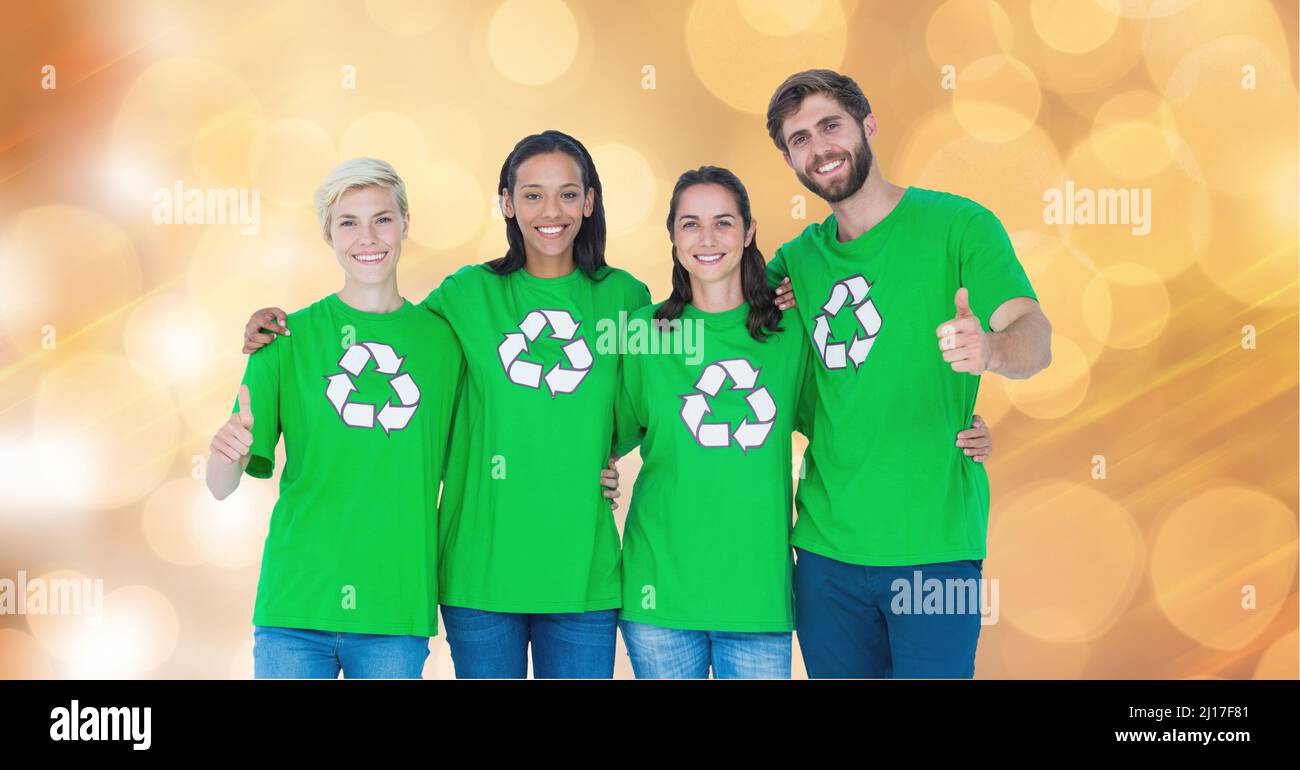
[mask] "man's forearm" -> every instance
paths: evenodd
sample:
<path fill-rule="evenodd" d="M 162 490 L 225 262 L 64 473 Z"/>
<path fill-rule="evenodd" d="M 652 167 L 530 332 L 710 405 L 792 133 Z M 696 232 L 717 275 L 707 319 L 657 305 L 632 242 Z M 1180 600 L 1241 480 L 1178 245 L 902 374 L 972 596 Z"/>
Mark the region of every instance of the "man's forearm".
<path fill-rule="evenodd" d="M 990 353 L 988 370 L 1011 379 L 1026 379 L 1046 368 L 1051 363 L 1051 325 L 1041 312 L 1031 312 L 1023 315 L 1012 322 L 1002 331 L 989 333 Z"/>

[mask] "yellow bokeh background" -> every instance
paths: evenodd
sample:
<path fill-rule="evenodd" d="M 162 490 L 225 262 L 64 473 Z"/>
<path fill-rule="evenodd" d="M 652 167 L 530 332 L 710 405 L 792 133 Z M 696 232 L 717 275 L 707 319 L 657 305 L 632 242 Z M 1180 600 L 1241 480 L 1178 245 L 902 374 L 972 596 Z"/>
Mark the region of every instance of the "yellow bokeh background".
<path fill-rule="evenodd" d="M 1054 326 L 1052 367 L 1026 382 L 984 377 L 977 408 L 995 431 L 987 577 L 999 580 L 997 621 L 982 628 L 976 675 L 989 678 L 1297 678 L 1298 260 L 1298 14 L 1295 2 L 1184 0 L 708 0 L 637 4 L 571 0 L 371 0 L 322 6 L 302 0 L 197 4 L 117 0 L 8 8 L 0 120 L 0 578 L 79 577 L 103 581 L 103 617 L 0 614 L 0 677 L 250 677 L 251 613 L 262 543 L 278 481 L 244 484 L 227 502 L 213 503 L 200 477 L 209 438 L 227 414 L 243 367 L 239 336 L 249 311 L 270 304 L 297 309 L 338 288 L 332 256 L 322 242 L 309 196 L 338 160 L 368 154 L 391 160 L 408 183 L 413 214 L 400 285 L 416 301 L 459 266 L 500 256 L 505 244 L 494 189 L 503 157 L 521 136 L 554 127 L 578 136 L 592 152 L 605 187 L 610 263 L 634 272 L 662 300 L 671 284 L 664 214 L 676 174 L 706 163 L 731 167 L 749 188 L 765 254 L 828 213 L 798 182 L 764 132 L 766 101 L 785 75 L 814 65 L 847 72 L 863 86 L 879 124 L 874 153 L 891 181 L 957 192 L 985 204 L 1001 218 Z M 154 223 L 155 193 L 183 187 L 259 191 L 259 226 Z M 1064 222 L 1047 215 L 1047 194 L 1071 189 L 1123 191 L 1150 203 L 1146 221 Z M 445 639 L 433 639 L 426 677 L 453 676 Z M 640 459 L 622 459 L 623 489 L 631 491 Z M 632 676 L 620 641 L 616 676 Z"/>

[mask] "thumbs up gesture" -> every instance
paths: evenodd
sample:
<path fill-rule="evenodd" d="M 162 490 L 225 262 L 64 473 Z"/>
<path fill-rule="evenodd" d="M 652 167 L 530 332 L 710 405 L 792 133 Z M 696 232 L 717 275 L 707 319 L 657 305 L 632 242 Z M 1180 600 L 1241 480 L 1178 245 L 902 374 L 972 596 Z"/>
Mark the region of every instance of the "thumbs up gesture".
<path fill-rule="evenodd" d="M 988 369 L 991 352 L 989 336 L 983 329 L 979 320 L 970 309 L 968 291 L 965 287 L 957 290 L 954 300 L 956 315 L 939 326 L 936 331 L 944 361 L 948 362 L 954 371 L 978 375 Z"/>
<path fill-rule="evenodd" d="M 250 394 L 247 385 L 241 385 L 238 394 L 239 412 L 231 415 L 229 419 L 214 436 L 210 445 L 211 454 L 228 463 L 247 464 L 253 440 L 251 432 L 254 422 L 250 401 Z"/>

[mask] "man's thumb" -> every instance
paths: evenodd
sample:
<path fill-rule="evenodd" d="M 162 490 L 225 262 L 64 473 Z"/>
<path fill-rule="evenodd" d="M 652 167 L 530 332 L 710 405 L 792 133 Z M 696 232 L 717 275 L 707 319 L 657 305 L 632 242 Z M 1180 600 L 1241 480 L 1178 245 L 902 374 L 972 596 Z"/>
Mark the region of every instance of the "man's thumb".
<path fill-rule="evenodd" d="M 252 429 L 254 420 L 250 402 L 250 393 L 247 385 L 241 384 L 238 395 L 239 415 L 239 420 L 242 426 L 246 429 Z"/>
<path fill-rule="evenodd" d="M 964 287 L 958 289 L 954 298 L 954 302 L 958 317 L 973 315 L 969 303 L 968 290 Z"/>

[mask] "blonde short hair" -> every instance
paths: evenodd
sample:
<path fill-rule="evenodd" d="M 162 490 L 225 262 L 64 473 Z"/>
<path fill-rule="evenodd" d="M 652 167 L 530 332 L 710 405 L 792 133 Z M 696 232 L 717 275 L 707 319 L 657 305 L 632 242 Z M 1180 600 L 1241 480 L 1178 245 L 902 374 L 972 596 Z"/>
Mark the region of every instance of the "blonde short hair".
<path fill-rule="evenodd" d="M 314 192 L 314 205 L 320 221 L 323 236 L 327 243 L 332 243 L 331 230 L 332 215 L 337 202 L 346 192 L 370 186 L 377 186 L 389 189 L 403 218 L 408 215 L 409 209 L 405 184 L 392 166 L 383 160 L 367 157 L 358 157 L 344 161 L 331 170 L 324 181 Z"/>

